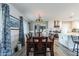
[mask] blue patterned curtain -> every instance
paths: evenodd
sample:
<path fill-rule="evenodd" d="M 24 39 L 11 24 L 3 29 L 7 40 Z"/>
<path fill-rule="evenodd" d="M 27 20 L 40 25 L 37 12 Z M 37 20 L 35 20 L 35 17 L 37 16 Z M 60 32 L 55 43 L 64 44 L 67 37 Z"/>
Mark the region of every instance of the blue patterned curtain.
<path fill-rule="evenodd" d="M 10 21 L 9 10 L 9 6 L 6 4 L 2 4 L 2 15 L 4 23 L 4 27 L 3 27 L 4 29 L 3 33 L 2 46 L 2 52 L 1 50 L 2 54 L 0 55 L 7 56 L 8 56 L 12 54 L 11 47 L 11 38 L 10 34 L 11 36 L 10 30 L 9 19 Z"/>
<path fill-rule="evenodd" d="M 2 46 L 1 48 L 2 44 L 2 37 L 3 29 L 3 25 L 2 14 L 2 8 L 0 3 L 0 54 L 1 56 L 1 52 Z"/>
<path fill-rule="evenodd" d="M 24 34 L 23 22 L 23 17 L 20 17 L 20 25 L 19 29 L 20 27 L 19 32 L 19 40 L 21 43 L 23 47 L 25 45 Z"/>

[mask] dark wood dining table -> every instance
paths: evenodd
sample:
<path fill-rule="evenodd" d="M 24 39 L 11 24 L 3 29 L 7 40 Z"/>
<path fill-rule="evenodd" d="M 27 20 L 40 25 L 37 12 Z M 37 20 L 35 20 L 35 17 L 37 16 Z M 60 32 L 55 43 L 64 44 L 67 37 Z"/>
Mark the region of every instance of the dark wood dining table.
<path fill-rule="evenodd" d="M 38 47 L 42 46 L 42 44 L 45 44 L 46 46 L 46 50 L 48 47 L 50 50 L 49 51 L 45 50 L 47 51 L 45 52 L 50 52 L 51 56 L 54 56 L 54 39 L 52 40 L 51 38 L 50 40 L 48 36 L 44 36 L 38 37 L 34 36 L 31 38 L 33 39 L 28 42 L 27 40 L 27 45 L 28 47 L 30 42 L 33 46 L 32 46 L 34 49 L 34 45 L 38 45 Z M 39 40 L 39 41 L 38 42 L 38 40 Z M 27 47 L 27 49 L 28 49 L 28 48 Z M 28 51 L 28 53 L 29 53 L 29 52 Z"/>

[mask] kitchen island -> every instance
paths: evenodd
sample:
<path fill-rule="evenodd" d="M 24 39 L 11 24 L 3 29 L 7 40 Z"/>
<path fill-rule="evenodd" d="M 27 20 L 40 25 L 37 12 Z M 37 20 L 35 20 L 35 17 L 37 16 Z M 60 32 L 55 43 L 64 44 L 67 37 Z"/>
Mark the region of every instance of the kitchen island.
<path fill-rule="evenodd" d="M 73 41 L 72 40 L 71 35 L 74 36 L 79 36 L 79 33 L 73 32 L 69 32 L 71 33 L 60 33 L 59 36 L 59 43 L 63 45 L 69 49 L 72 50 L 74 45 Z"/>

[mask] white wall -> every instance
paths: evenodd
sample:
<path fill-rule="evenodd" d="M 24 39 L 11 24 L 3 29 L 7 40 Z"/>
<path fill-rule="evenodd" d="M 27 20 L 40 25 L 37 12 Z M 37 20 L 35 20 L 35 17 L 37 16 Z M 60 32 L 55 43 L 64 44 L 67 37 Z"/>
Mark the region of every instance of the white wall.
<path fill-rule="evenodd" d="M 64 33 L 71 32 L 72 28 L 72 22 L 70 21 L 63 21 L 62 24 L 62 32 Z"/>
<path fill-rule="evenodd" d="M 26 41 L 26 34 L 29 33 L 29 26 L 27 21 L 23 21 L 23 26 L 24 24 L 23 28 L 24 26 L 24 31 L 25 43 Z"/>
<path fill-rule="evenodd" d="M 48 30 L 53 30 L 54 26 L 54 20 L 49 20 L 48 23 Z"/>
<path fill-rule="evenodd" d="M 24 20 L 23 23 L 24 27 L 23 25 L 24 29 L 24 34 L 27 35 L 25 34 L 29 33 L 29 26 L 28 22 Z"/>
<path fill-rule="evenodd" d="M 19 16 L 23 16 L 13 5 L 9 4 L 8 3 L 10 10 L 10 15 L 15 16 L 13 17 L 19 18 Z"/>
<path fill-rule="evenodd" d="M 79 29 L 79 21 L 73 21 L 72 25 L 72 29 L 73 28 Z"/>

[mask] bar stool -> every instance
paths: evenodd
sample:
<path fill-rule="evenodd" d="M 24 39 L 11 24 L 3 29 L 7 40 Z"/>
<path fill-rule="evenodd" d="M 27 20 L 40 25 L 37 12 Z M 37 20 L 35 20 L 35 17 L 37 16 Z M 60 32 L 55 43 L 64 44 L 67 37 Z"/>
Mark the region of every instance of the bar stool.
<path fill-rule="evenodd" d="M 77 44 L 77 49 L 76 53 L 77 51 L 77 57 L 78 55 L 79 50 L 78 52 L 79 48 L 78 49 L 79 44 L 79 37 L 77 36 L 71 36 L 72 38 L 73 44 L 74 42 L 73 53 L 76 49 L 76 48 L 75 48 Z"/>

